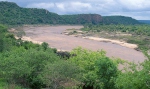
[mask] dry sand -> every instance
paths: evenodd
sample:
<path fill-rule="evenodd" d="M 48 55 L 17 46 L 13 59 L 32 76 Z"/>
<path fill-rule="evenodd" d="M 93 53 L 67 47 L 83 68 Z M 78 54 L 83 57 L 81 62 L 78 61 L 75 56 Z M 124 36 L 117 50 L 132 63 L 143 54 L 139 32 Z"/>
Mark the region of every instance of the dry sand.
<path fill-rule="evenodd" d="M 110 57 L 114 57 L 119 58 L 130 61 L 138 62 L 142 62 L 146 59 L 144 55 L 140 52 L 134 49 L 132 49 L 137 47 L 137 45 L 127 43 L 114 40 L 107 39 L 103 38 L 104 39 L 100 38 L 88 37 L 88 39 L 84 39 L 80 37 L 68 36 L 69 35 L 60 34 L 67 29 L 73 29 L 71 28 L 79 29 L 83 27 L 84 26 L 27 26 L 23 27 L 24 32 L 25 30 L 26 36 L 22 38 L 24 39 L 22 40 L 26 40 L 33 41 L 35 43 L 47 42 L 50 46 L 51 47 L 58 48 L 56 49 L 70 51 L 75 48 L 79 46 L 92 50 L 100 50 L 102 49 L 106 51 L 107 53 L 106 55 Z M 104 41 L 109 41 L 107 42 L 102 42 Z M 91 39 L 93 40 L 90 40 Z"/>
<path fill-rule="evenodd" d="M 102 38 L 94 37 L 82 37 L 84 38 L 93 40 L 98 41 L 105 42 L 109 42 L 121 45 L 122 46 L 134 49 L 138 48 L 139 47 L 135 44 L 127 43 L 124 41 L 115 40 Z"/>
<path fill-rule="evenodd" d="M 29 37 L 25 36 L 24 35 L 21 39 L 25 41 L 30 41 L 37 44 L 42 44 L 44 42 L 34 40 Z"/>

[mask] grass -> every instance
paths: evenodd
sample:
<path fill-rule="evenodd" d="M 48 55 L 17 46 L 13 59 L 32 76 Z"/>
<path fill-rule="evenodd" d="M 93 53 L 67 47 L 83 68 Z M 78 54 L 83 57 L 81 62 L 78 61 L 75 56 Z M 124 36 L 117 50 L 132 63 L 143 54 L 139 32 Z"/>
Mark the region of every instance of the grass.
<path fill-rule="evenodd" d="M 94 25 L 89 27 L 87 26 L 81 29 L 83 31 L 83 35 L 81 36 L 92 36 L 96 37 L 105 38 L 117 40 L 125 41 L 129 43 L 137 44 L 138 46 L 137 50 L 150 50 L 150 25 Z M 73 31 L 69 33 L 73 33 L 70 35 L 74 35 L 81 34 L 76 32 L 74 33 L 75 30 L 71 30 Z"/>

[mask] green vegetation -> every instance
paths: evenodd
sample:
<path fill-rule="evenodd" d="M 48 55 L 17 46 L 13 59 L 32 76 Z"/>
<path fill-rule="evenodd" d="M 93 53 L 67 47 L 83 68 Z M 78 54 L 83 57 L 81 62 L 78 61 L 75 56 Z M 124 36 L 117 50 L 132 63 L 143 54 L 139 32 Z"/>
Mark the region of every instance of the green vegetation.
<path fill-rule="evenodd" d="M 79 48 L 72 50 L 72 54 L 76 54 L 78 56 L 71 57 L 69 60 L 73 61 L 72 62 L 77 64 L 81 70 L 82 78 L 81 78 L 84 83 L 83 87 L 85 88 L 89 88 L 90 87 L 96 89 L 110 89 L 108 88 L 114 89 L 115 87 L 114 85 L 115 81 L 116 77 L 117 79 L 117 66 L 112 59 L 111 59 L 107 57 L 106 56 L 104 51 L 99 51 L 95 52 L 88 50 L 80 48 Z"/>
<path fill-rule="evenodd" d="M 120 16 L 103 16 L 103 24 L 120 24 L 129 25 L 136 24 L 140 24 L 140 22 L 130 17 Z"/>
<path fill-rule="evenodd" d="M 150 72 L 149 74 L 150 70 L 150 57 L 148 54 L 149 58 L 149 59 L 144 61 L 144 62 L 138 65 L 136 64 L 130 64 L 130 66 L 124 68 L 123 72 L 121 72 L 121 75 L 120 73 L 116 81 L 116 87 L 119 89 L 130 89 L 128 88 L 133 89 L 150 89 L 150 80 L 149 76 L 150 78 Z"/>
<path fill-rule="evenodd" d="M 87 31 L 88 34 L 93 34 L 93 35 L 97 34 L 97 36 L 106 38 L 115 39 L 123 40 L 129 42 L 129 43 L 138 44 L 139 48 L 140 49 L 149 50 L 150 48 L 150 25 L 113 25 L 115 24 L 107 25 L 94 25 L 90 24 L 88 25 L 84 25 L 84 28 L 80 30 L 85 31 Z"/>
<path fill-rule="evenodd" d="M 32 24 L 78 24 L 85 24 L 89 23 L 94 24 L 140 24 L 137 20 L 130 18 L 132 17 L 118 16 L 103 16 L 96 14 L 86 14 L 68 15 L 59 15 L 55 13 L 50 12 L 44 9 L 30 8 L 24 8 L 20 7 L 16 4 L 12 2 L 7 2 L 1 1 L 0 4 L 0 23 L 2 24 L 15 25 Z"/>
<path fill-rule="evenodd" d="M 111 16 L 101 17 L 100 15 L 94 14 L 67 15 L 61 15 L 61 16 L 43 9 L 29 8 L 22 8 L 18 6 L 14 3 L 6 2 L 0 2 L 0 48 L 0 89 L 40 89 L 44 88 L 49 89 L 107 89 L 150 89 L 150 55 L 146 53 L 150 48 L 150 26 L 141 24 L 140 26 L 135 24 L 140 24 L 138 21 L 129 17 L 119 16 Z M 93 51 L 80 48 L 80 47 L 75 49 L 70 52 L 59 52 L 55 49 L 49 48 L 47 43 L 42 43 L 41 45 L 26 41 L 22 41 L 21 39 L 15 39 L 14 35 L 7 31 L 8 27 L 2 24 L 12 25 L 33 24 L 85 24 L 83 29 L 80 30 L 86 31 L 87 34 L 95 34 L 101 37 L 124 40 L 128 42 L 138 44 L 140 49 L 140 50 L 144 50 L 144 54 L 149 58 L 142 63 L 136 64 L 121 60 L 107 57 L 105 51 Z M 125 67 L 122 69 L 118 69 L 120 64 Z M 18 34 L 20 38 L 23 33 L 22 32 Z M 71 34 L 77 34 L 77 31 L 75 31 Z"/>
<path fill-rule="evenodd" d="M 106 57 L 106 55 L 105 51 L 93 51 L 80 48 L 80 47 L 73 50 L 70 54 L 66 53 L 57 53 L 56 49 L 53 49 L 49 48 L 47 43 L 42 43 L 42 45 L 34 44 L 32 42 L 24 41 L 15 39 L 13 35 L 7 32 L 7 27 L 3 25 L 0 25 L 0 40 L 1 40 L 0 44 L 1 48 L 0 55 L 0 89 L 40 89 L 44 88 L 51 89 L 89 89 L 87 88 L 96 89 L 129 89 L 127 88 L 134 89 L 149 89 L 150 87 L 150 78 L 149 80 L 150 74 L 149 75 L 150 65 L 150 56 L 145 52 L 144 52 L 146 56 L 147 54 L 148 59 L 144 61 L 144 62 L 140 64 L 136 64 L 124 61 L 120 59 L 114 59 Z M 125 66 L 122 70 L 118 70 L 118 65 L 121 64 Z M 65 54 L 67 57 L 64 61 Z M 128 64 L 128 66 L 124 65 Z"/>
<path fill-rule="evenodd" d="M 150 24 L 150 20 L 138 20 L 139 22 L 147 24 Z"/>
<path fill-rule="evenodd" d="M 22 8 L 18 6 L 14 3 L 10 2 L 2 2 L 4 1 L 0 2 L 0 23 L 3 24 L 15 25 L 30 24 L 81 24 L 90 23 L 97 24 L 103 21 L 102 20 L 102 19 L 100 15 L 94 14 L 89 14 L 73 15 L 62 15 L 62 16 L 48 11 L 44 9 L 30 8 Z"/>
<path fill-rule="evenodd" d="M 26 88 L 39 89 L 47 87 L 52 87 L 55 89 L 53 83 L 50 81 L 56 78 L 54 76 L 58 77 L 58 87 L 68 87 L 65 84 L 70 82 L 71 80 L 74 84 L 74 81 L 77 81 L 77 78 L 72 75 L 69 74 L 72 74 L 77 75 L 77 74 L 79 70 L 75 64 L 65 60 L 60 60 L 60 57 L 56 55 L 56 50 L 54 49 L 49 48 L 47 43 L 42 43 L 42 45 L 34 44 L 31 42 L 25 41 L 19 40 L 21 39 L 16 40 L 13 35 L 7 32 L 7 27 L 0 25 L 0 31 L 1 41 L 0 64 L 0 88 L 3 89 L 17 89 Z M 47 74 L 49 75 L 50 74 L 51 79 L 48 79 L 49 82 L 47 82 Z M 59 73 L 56 76 L 55 74 Z M 62 81 L 59 80 L 62 78 Z M 64 71 L 61 70 L 64 69 Z M 62 83 L 63 81 L 64 83 L 64 84 Z M 67 70 L 65 69 L 68 68 Z M 53 74 L 50 73 L 55 73 Z M 64 76 L 63 74 L 64 72 Z"/>
<path fill-rule="evenodd" d="M 44 9 L 28 8 L 22 8 L 18 6 L 14 3 L 10 2 L 2 2 L 4 1 L 0 2 L 0 23 L 3 24 L 15 25 L 26 24 L 56 24 L 63 23 L 63 21 L 61 17 L 57 14 L 49 12 L 48 11 Z"/>

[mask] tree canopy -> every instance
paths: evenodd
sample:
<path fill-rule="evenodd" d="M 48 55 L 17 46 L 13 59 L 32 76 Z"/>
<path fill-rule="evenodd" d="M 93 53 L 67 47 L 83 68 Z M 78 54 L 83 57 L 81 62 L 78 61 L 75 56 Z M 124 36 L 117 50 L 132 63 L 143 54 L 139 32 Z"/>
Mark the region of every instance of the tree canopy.
<path fill-rule="evenodd" d="M 138 21 L 130 17 L 120 16 L 103 16 L 96 14 L 86 14 L 68 15 L 59 15 L 55 13 L 49 12 L 49 11 L 45 9 L 29 8 L 24 8 L 20 7 L 15 3 L 11 2 L 7 2 L 1 1 L 0 4 L 0 23 L 3 24 L 15 25 L 30 24 L 85 24 L 89 23 L 94 24 L 141 24 Z"/>

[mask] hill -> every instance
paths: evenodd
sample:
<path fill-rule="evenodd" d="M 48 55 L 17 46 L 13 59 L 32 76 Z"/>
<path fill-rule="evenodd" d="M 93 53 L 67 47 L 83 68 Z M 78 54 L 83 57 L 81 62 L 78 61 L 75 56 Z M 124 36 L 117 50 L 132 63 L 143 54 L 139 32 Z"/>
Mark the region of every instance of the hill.
<path fill-rule="evenodd" d="M 150 24 L 150 20 L 138 20 L 139 22 L 147 24 Z"/>
<path fill-rule="evenodd" d="M 132 17 L 120 16 L 103 16 L 103 23 L 106 24 L 122 24 L 126 25 L 131 24 L 142 24 L 140 22 L 135 19 L 131 18 Z"/>
<path fill-rule="evenodd" d="M 16 3 L 10 2 L 2 2 L 4 1 L 0 2 L 0 23 L 3 24 L 10 24 L 12 25 L 19 24 L 17 25 L 22 24 L 81 24 L 90 23 L 99 24 L 97 23 L 102 22 L 102 17 L 100 15 L 96 14 L 88 14 L 72 15 L 59 15 L 55 13 L 50 12 L 44 9 L 30 8 L 23 8 L 19 7 Z"/>
<path fill-rule="evenodd" d="M 141 23 L 131 17 L 119 16 L 103 16 L 96 14 L 85 14 L 67 15 L 59 15 L 55 13 L 50 12 L 44 9 L 30 8 L 24 8 L 20 7 L 15 3 L 11 2 L 7 2 L 1 1 L 0 4 L 0 23 L 3 24 L 17 25 L 24 24 L 84 24 L 88 23 L 97 24 L 137 24 Z"/>
<path fill-rule="evenodd" d="M 38 23 L 42 24 L 40 23 L 45 24 L 58 24 L 63 22 L 62 18 L 57 14 L 50 12 L 48 12 L 48 11 L 44 9 L 30 8 L 22 8 L 20 7 L 16 4 L 12 2 L 0 2 L 0 23 L 5 24 L 40 24 Z"/>
<path fill-rule="evenodd" d="M 87 23 L 98 24 L 102 22 L 102 18 L 101 15 L 95 14 L 78 14 L 76 15 L 62 15 L 60 16 L 64 19 L 65 23 L 72 24 L 83 24 Z"/>

